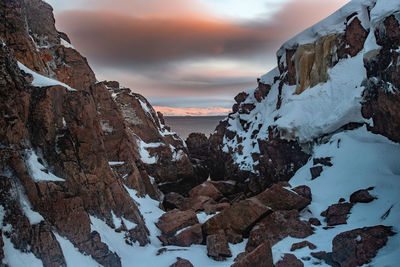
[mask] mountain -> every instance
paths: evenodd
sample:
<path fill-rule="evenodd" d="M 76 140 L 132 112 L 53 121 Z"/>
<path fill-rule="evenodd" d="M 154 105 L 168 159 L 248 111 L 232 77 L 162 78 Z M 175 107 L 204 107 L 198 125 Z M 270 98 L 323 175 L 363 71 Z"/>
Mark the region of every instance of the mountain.
<path fill-rule="evenodd" d="M 74 48 L 66 34 L 56 30 L 51 6 L 40 0 L 0 0 L 2 10 L 0 28 L 0 260 L 2 265 L 15 266 L 225 266 L 360 266 L 396 266 L 399 260 L 400 130 L 400 62 L 400 2 L 380 0 L 353 0 L 332 15 L 286 42 L 277 53 L 278 67 L 260 78 L 257 88 L 238 94 L 231 113 L 218 126 L 210 138 L 195 132 L 184 141 L 166 126 L 162 114 L 155 111 L 144 97 L 114 81 L 98 82 L 86 59 Z"/>

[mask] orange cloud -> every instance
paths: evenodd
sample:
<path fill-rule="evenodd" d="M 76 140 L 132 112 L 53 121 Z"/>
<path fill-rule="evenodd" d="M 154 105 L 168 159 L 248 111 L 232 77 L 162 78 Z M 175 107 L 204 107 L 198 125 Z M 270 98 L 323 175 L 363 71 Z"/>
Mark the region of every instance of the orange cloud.
<path fill-rule="evenodd" d="M 180 108 L 161 106 L 154 106 L 153 108 L 157 111 L 161 112 L 165 116 L 212 116 L 227 115 L 231 110 L 232 109 L 217 107 L 198 108 L 190 107 Z"/>

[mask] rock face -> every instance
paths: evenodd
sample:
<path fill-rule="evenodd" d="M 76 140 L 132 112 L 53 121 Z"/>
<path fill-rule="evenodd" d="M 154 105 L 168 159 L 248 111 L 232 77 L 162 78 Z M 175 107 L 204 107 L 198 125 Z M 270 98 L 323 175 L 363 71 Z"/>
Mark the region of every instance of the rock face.
<path fill-rule="evenodd" d="M 56 31 L 51 7 L 43 1 L 8 0 L 0 1 L 0 5 L 7 17 L 0 25 L 0 104 L 1 115 L 0 122 L 0 169 L 2 197 L 0 203 L 5 209 L 4 223 L 12 226 L 1 231 L 17 249 L 32 253 L 47 266 L 65 266 L 65 259 L 54 233 L 66 238 L 82 253 L 89 255 L 100 264 L 106 266 L 120 266 L 121 262 L 117 253 L 112 252 L 97 232 L 91 230 L 91 218 L 95 217 L 104 221 L 112 228 L 116 228 L 113 219 L 129 221 L 137 225 L 132 230 L 122 226 L 118 231 L 124 232 L 127 243 L 147 244 L 149 232 L 135 202 L 128 193 L 127 189 L 135 189 L 139 196 L 149 195 L 156 200 L 161 196 L 156 183 L 164 182 L 166 188 L 171 185 L 186 191 L 198 184 L 184 142 L 163 124 L 162 115 L 156 113 L 145 98 L 119 86 L 118 82 L 97 82 L 94 74 L 84 57 L 73 48 L 67 35 Z M 40 74 L 66 84 L 35 87 L 35 77 Z M 27 206 L 43 220 L 32 221 L 21 212 Z M 37 74 L 33 76 L 19 69 L 22 64 Z"/>
<path fill-rule="evenodd" d="M 340 264 L 340 266 L 360 266 L 369 263 L 371 259 L 375 257 L 378 250 L 386 244 L 388 237 L 394 235 L 390 227 L 386 227 L 381 225 L 379 226 L 361 228 L 341 233 L 334 238 L 332 242 L 332 259 L 336 262 Z"/>

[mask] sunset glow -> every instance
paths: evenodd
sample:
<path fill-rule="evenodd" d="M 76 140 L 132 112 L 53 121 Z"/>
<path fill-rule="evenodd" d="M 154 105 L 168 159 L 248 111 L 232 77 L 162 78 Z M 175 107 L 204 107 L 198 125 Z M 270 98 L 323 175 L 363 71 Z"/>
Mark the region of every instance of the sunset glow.
<path fill-rule="evenodd" d="M 144 96 L 154 105 L 168 114 L 181 115 L 194 114 L 203 115 L 228 113 L 232 107 L 234 96 L 240 92 L 257 86 L 256 79 L 276 65 L 275 52 L 285 40 L 330 14 L 348 1 L 344 0 L 251 0 L 247 1 L 231 0 L 214 1 L 210 0 L 147 0 L 71 0 L 67 1 L 47 0 L 54 7 L 57 26 L 60 30 L 68 33 L 72 43 L 86 57 L 96 73 L 98 80 L 117 80 L 123 85 Z"/>

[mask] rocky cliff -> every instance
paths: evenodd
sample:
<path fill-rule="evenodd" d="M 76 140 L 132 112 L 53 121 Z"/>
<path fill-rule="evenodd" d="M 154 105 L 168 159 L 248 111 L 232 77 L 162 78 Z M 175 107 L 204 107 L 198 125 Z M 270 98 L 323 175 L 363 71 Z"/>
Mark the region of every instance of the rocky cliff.
<path fill-rule="evenodd" d="M 196 179 L 182 139 L 165 126 L 161 114 L 157 114 L 144 97 L 122 87 L 116 82 L 98 82 L 86 59 L 72 46 L 67 35 L 56 30 L 52 9 L 47 3 L 39 0 L 0 0 L 1 9 L 0 24 L 0 91 L 1 96 L 0 165 L 1 195 L 0 199 L 2 239 L 13 248 L 40 259 L 45 266 L 66 266 L 66 261 L 59 240 L 67 240 L 82 253 L 90 256 L 98 263 L 105 266 L 121 266 L 119 254 L 101 239 L 99 233 L 91 225 L 94 218 L 104 221 L 111 227 L 124 233 L 124 240 L 130 244 L 145 245 L 149 243 L 149 233 L 137 204 L 126 190 L 133 189 L 140 196 L 148 195 L 157 200 L 161 199 L 162 195 L 158 188 L 157 183 L 163 188 L 170 186 L 183 190 L 189 189 L 195 185 Z"/>

